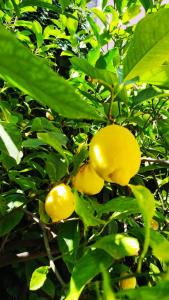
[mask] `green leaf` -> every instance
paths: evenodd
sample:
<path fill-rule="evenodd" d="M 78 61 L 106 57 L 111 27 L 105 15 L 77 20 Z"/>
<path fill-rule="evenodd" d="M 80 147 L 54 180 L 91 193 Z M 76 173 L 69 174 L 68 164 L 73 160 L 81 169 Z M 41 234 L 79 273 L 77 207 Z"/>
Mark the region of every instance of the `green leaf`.
<path fill-rule="evenodd" d="M 103 11 L 98 8 L 93 8 L 91 9 L 94 14 L 98 17 L 105 26 L 107 25 L 107 21 L 106 16 Z"/>
<path fill-rule="evenodd" d="M 30 289 L 32 291 L 40 289 L 43 285 L 46 280 L 48 272 L 49 272 L 49 267 L 47 266 L 43 266 L 38 268 L 33 272 L 30 282 L 29 290 Z"/>
<path fill-rule="evenodd" d="M 92 78 L 100 80 L 103 84 L 110 86 L 115 84 L 116 82 L 117 84 L 117 79 L 115 74 L 109 71 L 101 69 L 96 68 L 91 65 L 87 62 L 87 60 L 81 58 L 75 57 L 74 57 L 70 59 L 70 60 L 74 67 L 88 75 Z"/>
<path fill-rule="evenodd" d="M 139 76 L 140 80 L 152 70 L 158 67 L 164 63 L 169 57 L 169 30 L 168 26 L 169 12 L 169 8 L 164 8 L 155 13 L 146 16 L 143 20 L 140 21 L 136 27 L 133 38 L 131 42 L 125 59 L 124 60 L 124 76 L 125 80 L 129 80 L 138 76 Z"/>
<path fill-rule="evenodd" d="M 131 237 L 121 234 L 111 234 L 101 238 L 97 241 L 90 247 L 95 248 L 99 248 L 104 250 L 105 251 L 115 259 L 120 259 L 126 256 L 131 256 L 138 255 L 139 245 L 138 240 L 135 238 Z"/>
<path fill-rule="evenodd" d="M 66 158 L 66 157 L 63 150 L 62 145 L 62 144 L 58 135 L 56 132 L 47 132 L 45 133 L 38 133 L 37 135 L 38 139 L 39 139 L 52 147 L 59 153 L 64 157 Z"/>
<path fill-rule="evenodd" d="M 30 148 L 35 149 L 40 147 L 41 146 L 46 145 L 47 144 L 35 138 L 28 138 L 27 140 L 23 141 L 22 146 L 25 148 Z"/>
<path fill-rule="evenodd" d="M 103 278 L 103 291 L 105 298 L 103 299 L 108 300 L 116 300 L 114 293 L 111 287 L 111 283 L 109 274 L 105 269 L 105 268 L 101 266 Z"/>
<path fill-rule="evenodd" d="M 151 0 L 140 0 L 141 3 L 144 7 L 146 11 L 150 8 L 153 8 L 153 1 Z"/>
<path fill-rule="evenodd" d="M 15 226 L 19 224 L 23 216 L 23 212 L 16 209 L 17 210 L 14 210 L 10 213 L 6 215 L 5 216 L 0 218 L 0 237 L 1 237 L 9 233 Z"/>
<path fill-rule="evenodd" d="M 112 263 L 112 257 L 108 255 L 105 251 L 98 249 L 97 249 L 93 251 L 90 251 L 81 258 L 77 263 L 74 269 L 73 270 L 70 282 L 70 289 L 67 296 L 65 300 L 75 300 L 79 299 L 79 297 L 85 285 L 93 278 L 102 271 L 100 269 L 99 267 L 100 263 L 107 269 Z"/>
<path fill-rule="evenodd" d="M 80 97 L 74 90 L 72 86 L 48 67 L 45 61 L 36 57 L 16 39 L 14 35 L 6 30 L 1 25 L 0 30 L 0 73 L 2 77 L 20 89 L 25 93 L 30 95 L 44 105 L 48 106 L 55 111 L 66 117 L 73 118 L 101 118 L 95 111 L 95 109 L 83 100 Z"/>
<path fill-rule="evenodd" d="M 150 87 L 148 88 L 143 90 L 138 93 L 138 95 L 133 97 L 132 99 L 133 103 L 132 102 L 132 107 L 136 107 L 135 106 L 140 104 L 145 101 L 150 100 L 155 97 L 158 97 L 165 96 L 165 93 L 162 91 L 156 88 L 156 89 L 152 87 Z"/>
<path fill-rule="evenodd" d="M 158 124 L 158 129 L 161 136 L 168 149 L 169 149 L 169 120 L 159 120 L 157 124 Z"/>
<path fill-rule="evenodd" d="M 69 6 L 70 5 L 72 0 L 58 0 L 58 2 L 59 2 L 61 6 L 63 11 L 68 7 L 66 6 Z"/>
<path fill-rule="evenodd" d="M 142 82 L 146 82 L 151 84 L 154 85 L 164 88 L 168 89 L 169 87 L 169 66 L 168 62 L 166 63 L 165 63 L 159 67 L 151 70 L 147 73 L 145 73 L 142 77 Z"/>
<path fill-rule="evenodd" d="M 141 212 L 140 211 L 137 201 L 133 198 L 131 197 L 121 196 L 116 198 L 115 198 L 106 202 L 105 204 L 101 204 L 97 203 L 96 209 L 98 214 L 104 214 L 112 212 L 124 212 L 128 214 Z"/>
<path fill-rule="evenodd" d="M 2 140 L 8 152 L 9 156 L 15 159 L 17 164 L 19 164 L 23 155 L 24 154 L 20 151 L 18 149 L 14 143 L 12 139 L 2 125 L 0 123 L 0 137 Z"/>
<path fill-rule="evenodd" d="M 129 185 L 136 199 L 137 199 L 138 205 L 139 206 L 143 217 L 145 229 L 145 239 L 142 254 L 141 254 L 139 263 L 138 268 L 139 268 L 138 271 L 142 271 L 141 270 L 142 261 L 146 254 L 149 246 L 150 240 L 150 226 L 153 215 L 154 217 L 155 211 L 155 201 L 153 195 L 146 187 L 138 185 L 137 186 L 131 185 Z"/>
<path fill-rule="evenodd" d="M 153 255 L 157 257 L 160 260 L 167 262 L 169 262 L 169 241 L 162 235 L 158 232 L 151 229 L 150 236 L 150 246 L 151 246 L 153 251 Z"/>
<path fill-rule="evenodd" d="M 58 239 L 57 237 L 59 248 L 63 256 L 63 259 L 66 264 L 68 268 L 70 273 L 71 273 L 72 269 L 74 266 L 76 262 L 77 258 L 77 250 L 79 245 L 80 239 L 79 223 L 75 222 L 69 222 L 59 225 L 59 230 Z"/>
<path fill-rule="evenodd" d="M 48 9 L 55 12 L 61 13 L 61 10 L 55 5 L 53 5 L 44 1 L 36 0 L 24 0 L 26 1 L 22 1 L 19 5 L 18 7 L 21 8 L 29 6 L 37 6 L 43 8 Z"/>
<path fill-rule="evenodd" d="M 121 299 L 126 299 L 126 297 L 130 300 L 156 300 L 154 299 L 168 300 L 169 290 L 169 286 L 168 281 L 162 280 L 156 286 L 148 287 L 140 287 L 136 289 L 124 290 L 118 292 L 118 298 Z"/>
<path fill-rule="evenodd" d="M 45 164 L 45 168 L 48 175 L 50 179 L 50 181 L 54 183 L 55 182 L 59 181 L 67 174 L 68 170 L 68 165 L 66 160 L 62 157 L 59 155 L 55 153 L 51 153 L 47 155 Z"/>
<path fill-rule="evenodd" d="M 75 210 L 76 212 L 80 217 L 83 221 L 86 228 L 90 226 L 97 226 L 101 224 L 105 224 L 105 221 L 104 221 L 100 219 L 95 216 L 95 211 L 93 207 L 89 201 L 85 199 L 76 192 L 75 195 Z"/>
<path fill-rule="evenodd" d="M 74 57 L 70 59 L 70 60 L 74 67 L 88 75 L 93 78 L 100 80 L 103 84 L 111 86 L 118 82 L 115 74 L 106 70 L 96 68 L 89 64 L 87 60 L 86 60 L 82 58 Z"/>

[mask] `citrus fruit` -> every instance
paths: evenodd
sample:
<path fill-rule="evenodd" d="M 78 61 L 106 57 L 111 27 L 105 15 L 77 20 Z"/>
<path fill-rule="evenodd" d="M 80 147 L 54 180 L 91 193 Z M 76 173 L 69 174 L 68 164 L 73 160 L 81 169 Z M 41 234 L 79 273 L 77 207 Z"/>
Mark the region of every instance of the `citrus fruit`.
<path fill-rule="evenodd" d="M 136 286 L 137 282 L 135 277 L 134 276 L 129 278 L 119 280 L 119 285 L 120 289 L 134 289 Z M 130 275 L 130 274 L 126 272 L 122 272 L 121 275 L 121 276 L 125 276 Z"/>
<path fill-rule="evenodd" d="M 69 186 L 62 183 L 62 184 L 57 185 L 51 189 L 51 190 L 48 194 L 45 201 L 45 208 L 46 212 L 50 217 L 52 220 L 52 222 L 56 222 L 67 218 L 72 214 L 75 208 L 74 194 L 72 192 L 70 187 Z"/>
<path fill-rule="evenodd" d="M 141 155 L 139 146 L 133 134 L 126 128 L 122 126 L 112 124 L 114 125 L 109 125 L 99 130 L 96 134 L 92 139 L 89 148 L 89 153 L 90 161 L 97 174 L 107 181 L 119 184 L 123 186 L 127 185 L 132 177 L 138 172 L 140 165 L 141 159 Z"/>
<path fill-rule="evenodd" d="M 95 171 L 92 167 L 91 164 L 87 163 L 87 164 L 82 165 L 79 170 L 75 177 L 74 176 L 72 181 L 73 185 L 79 192 L 84 193 L 90 195 L 94 195 L 100 192 L 102 189 L 104 185 L 104 181 Z"/>
<path fill-rule="evenodd" d="M 159 228 L 159 223 L 154 219 L 152 219 L 150 225 L 153 230 L 158 230 Z"/>

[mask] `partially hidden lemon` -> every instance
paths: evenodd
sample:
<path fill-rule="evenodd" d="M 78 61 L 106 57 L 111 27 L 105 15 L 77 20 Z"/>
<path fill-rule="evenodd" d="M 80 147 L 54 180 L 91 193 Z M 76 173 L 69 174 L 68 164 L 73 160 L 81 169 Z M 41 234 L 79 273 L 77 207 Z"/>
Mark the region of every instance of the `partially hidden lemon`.
<path fill-rule="evenodd" d="M 119 280 L 119 285 L 120 289 L 133 289 L 135 288 L 137 283 L 136 279 L 137 278 L 133 276 L 133 277 L 128 278 Z M 130 274 L 126 272 L 122 272 L 121 275 L 124 276 L 130 275 Z"/>
<path fill-rule="evenodd" d="M 150 225 L 150 227 L 154 230 L 158 230 L 159 228 L 159 223 L 154 219 L 152 219 Z"/>
<path fill-rule="evenodd" d="M 139 146 L 133 134 L 126 128 L 122 126 L 112 124 L 114 125 L 109 125 L 99 130 L 96 134 L 92 139 L 89 148 L 89 155 L 92 166 L 98 174 L 100 176 L 106 181 L 115 183 L 119 184 L 123 186 L 127 185 L 132 177 L 138 172 L 140 165 L 141 159 L 141 155 Z"/>
<path fill-rule="evenodd" d="M 76 175 L 77 176 L 74 176 L 72 181 L 73 185 L 79 192 L 89 195 L 94 195 L 100 192 L 102 189 L 104 185 L 104 181 L 95 171 L 92 167 L 91 164 L 87 163 L 87 164 L 82 165 Z"/>
<path fill-rule="evenodd" d="M 62 183 L 62 184 L 57 185 L 51 189 L 51 190 L 48 194 L 45 201 L 45 208 L 46 212 L 50 217 L 52 220 L 52 222 L 56 222 L 67 218 L 74 212 L 75 208 L 75 199 L 70 187 L 69 186 Z"/>

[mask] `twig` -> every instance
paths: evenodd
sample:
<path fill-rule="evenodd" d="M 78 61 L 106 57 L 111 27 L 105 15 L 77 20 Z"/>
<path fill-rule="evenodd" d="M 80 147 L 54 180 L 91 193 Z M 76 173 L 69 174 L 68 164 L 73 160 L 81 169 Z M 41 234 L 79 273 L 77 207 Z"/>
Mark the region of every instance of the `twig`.
<path fill-rule="evenodd" d="M 52 256 L 52 255 L 48 239 L 46 231 L 46 225 L 39 219 L 30 212 L 25 209 L 23 209 L 25 213 L 29 215 L 38 225 L 39 223 L 40 228 L 41 228 L 43 233 L 44 243 L 46 251 L 49 261 L 49 265 L 56 277 L 62 286 L 65 287 L 66 285 L 66 284 L 61 277 L 55 265 L 54 260 Z"/>
<path fill-rule="evenodd" d="M 164 165 L 169 165 L 169 160 L 158 159 L 148 158 L 142 158 L 141 161 L 144 162 L 151 162 Z"/>
<path fill-rule="evenodd" d="M 0 258 L 0 268 L 10 265 L 14 264 L 15 263 L 21 263 L 26 261 L 33 260 L 37 258 L 44 257 L 48 254 L 47 253 L 46 249 L 42 249 L 37 251 L 31 252 L 28 251 L 14 254 L 15 253 L 9 253 L 5 255 L 1 255 Z M 52 246 L 51 251 L 52 254 L 56 254 L 58 253 L 55 246 Z"/>

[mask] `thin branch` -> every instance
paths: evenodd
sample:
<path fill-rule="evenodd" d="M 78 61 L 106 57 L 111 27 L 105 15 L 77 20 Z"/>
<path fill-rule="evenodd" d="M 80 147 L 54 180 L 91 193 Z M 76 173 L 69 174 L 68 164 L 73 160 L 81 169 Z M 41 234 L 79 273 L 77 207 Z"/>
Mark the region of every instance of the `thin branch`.
<path fill-rule="evenodd" d="M 150 162 L 158 164 L 167 165 L 169 165 L 169 160 L 158 159 L 150 158 L 142 158 L 141 161 L 144 162 Z"/>
<path fill-rule="evenodd" d="M 53 257 L 51 251 L 47 235 L 46 230 L 46 225 L 38 218 L 33 214 L 25 209 L 23 209 L 25 213 L 29 215 L 40 227 L 43 233 L 44 243 L 46 251 L 49 261 L 49 265 L 55 275 L 57 279 L 64 288 L 66 285 L 66 284 L 61 277 L 55 265 Z"/>

